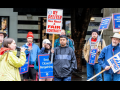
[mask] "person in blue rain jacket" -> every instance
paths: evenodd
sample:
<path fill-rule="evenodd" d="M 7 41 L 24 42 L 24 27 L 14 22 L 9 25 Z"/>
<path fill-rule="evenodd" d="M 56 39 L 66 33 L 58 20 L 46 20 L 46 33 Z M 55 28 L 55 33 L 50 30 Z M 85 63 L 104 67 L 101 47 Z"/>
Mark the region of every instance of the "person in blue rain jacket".
<path fill-rule="evenodd" d="M 99 54 L 98 62 L 101 66 L 102 68 L 106 70 L 104 73 L 104 81 L 120 81 L 120 71 L 116 72 L 118 73 L 113 73 L 113 72 L 108 62 L 106 61 L 115 55 L 120 52 L 120 43 L 119 45 L 120 34 L 116 33 L 115 33 L 113 37 L 111 37 L 112 41 L 112 43 L 104 48 L 101 52 L 100 56 Z"/>

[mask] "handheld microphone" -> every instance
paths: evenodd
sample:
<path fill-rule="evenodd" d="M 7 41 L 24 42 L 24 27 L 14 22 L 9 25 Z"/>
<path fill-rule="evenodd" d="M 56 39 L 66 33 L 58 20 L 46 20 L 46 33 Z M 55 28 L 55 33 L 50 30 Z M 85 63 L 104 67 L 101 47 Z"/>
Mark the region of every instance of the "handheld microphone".
<path fill-rule="evenodd" d="M 16 49 L 22 49 L 20 47 L 16 46 Z M 28 50 L 30 49 L 26 48 L 24 49 Z"/>

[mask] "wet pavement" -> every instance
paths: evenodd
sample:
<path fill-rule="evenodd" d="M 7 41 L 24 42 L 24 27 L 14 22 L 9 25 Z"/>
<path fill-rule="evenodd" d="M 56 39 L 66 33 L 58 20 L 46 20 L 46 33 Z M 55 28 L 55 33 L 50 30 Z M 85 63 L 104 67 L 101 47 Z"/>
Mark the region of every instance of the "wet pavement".
<path fill-rule="evenodd" d="M 87 74 L 85 73 L 75 73 L 74 75 L 73 73 L 72 81 L 87 81 Z"/>
<path fill-rule="evenodd" d="M 73 75 L 72 80 L 73 81 L 87 81 L 87 73 L 85 72 L 81 72 L 83 73 L 75 73 L 75 75 Z M 92 81 L 96 81 L 96 77 L 95 79 Z"/>

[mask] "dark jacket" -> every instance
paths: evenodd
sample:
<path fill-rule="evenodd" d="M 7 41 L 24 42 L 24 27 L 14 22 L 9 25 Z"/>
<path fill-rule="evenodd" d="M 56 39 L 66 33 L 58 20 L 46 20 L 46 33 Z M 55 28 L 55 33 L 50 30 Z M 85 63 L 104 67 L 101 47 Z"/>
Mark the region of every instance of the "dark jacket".
<path fill-rule="evenodd" d="M 72 48 L 68 46 L 63 47 L 59 46 L 60 47 L 56 47 L 54 50 L 53 61 L 53 67 L 54 65 L 53 70 L 54 77 L 59 78 L 64 78 L 72 76 L 72 72 L 77 69 L 77 65 L 76 58 L 75 54 Z M 51 60 L 51 56 L 50 54 L 50 58 Z"/>

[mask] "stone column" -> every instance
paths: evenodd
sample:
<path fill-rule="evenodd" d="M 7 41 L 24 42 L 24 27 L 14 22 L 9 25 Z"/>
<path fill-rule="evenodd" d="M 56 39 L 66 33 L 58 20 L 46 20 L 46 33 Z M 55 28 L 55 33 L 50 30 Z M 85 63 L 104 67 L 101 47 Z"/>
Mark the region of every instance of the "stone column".
<path fill-rule="evenodd" d="M 113 36 L 114 32 L 113 34 L 113 26 L 112 19 L 109 27 L 109 28 L 103 32 L 103 39 L 105 40 L 106 44 L 107 45 L 111 44 L 111 41 L 110 36 Z M 103 17 L 107 17 L 112 16 L 113 13 L 120 13 L 120 8 L 104 8 L 103 15 Z"/>

